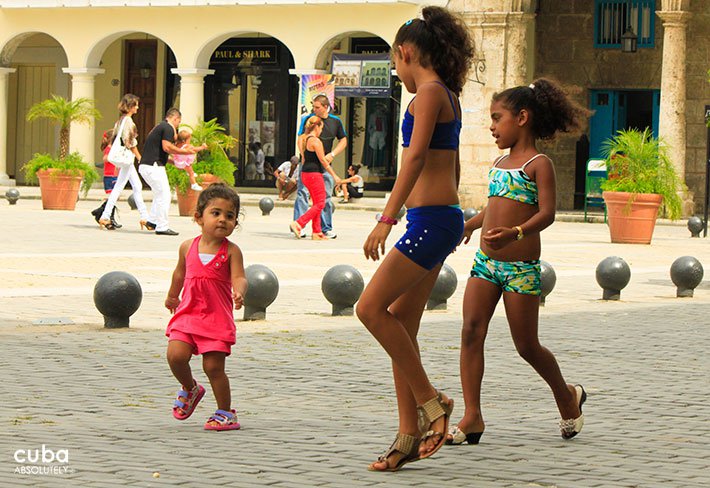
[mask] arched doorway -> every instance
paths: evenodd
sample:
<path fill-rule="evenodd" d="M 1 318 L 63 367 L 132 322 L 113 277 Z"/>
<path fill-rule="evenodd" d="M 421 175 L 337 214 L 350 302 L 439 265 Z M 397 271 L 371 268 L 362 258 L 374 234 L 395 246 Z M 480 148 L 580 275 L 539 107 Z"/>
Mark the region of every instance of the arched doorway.
<path fill-rule="evenodd" d="M 166 108 L 165 104 L 167 59 L 172 57 L 172 51 L 169 45 L 153 35 L 139 32 L 119 32 L 111 35 L 97 43 L 90 52 L 87 64 L 101 67 L 106 72 L 97 78 L 95 89 L 96 106 L 104 116 L 103 120 L 97 123 L 98 136 L 105 130 L 112 127 L 118 116 L 117 105 L 123 95 L 127 93 L 132 93 L 140 97 L 140 109 L 133 119 L 138 130 L 139 148 L 142 152 L 142 146 L 149 132 L 162 117 Z"/>
<path fill-rule="evenodd" d="M 294 66 L 293 56 L 288 48 L 276 38 L 258 33 L 246 33 L 225 39 L 210 53 L 209 68 L 215 73 L 204 78 L 204 120 L 216 119 L 239 142 L 229 155 L 236 167 L 235 182 L 240 186 L 274 187 L 273 172 L 279 164 L 292 156 L 295 140 L 293 129 L 296 123 L 296 114 L 298 87 L 297 79 L 288 73 Z M 261 157 L 264 162 L 263 166 L 257 163 Z"/>
<path fill-rule="evenodd" d="M 358 164 L 362 166 L 360 173 L 366 183 L 366 189 L 388 191 L 392 189 L 398 170 L 399 115 L 400 111 L 401 83 L 381 61 L 373 62 L 365 61 L 356 74 L 359 85 L 378 88 L 388 86 L 389 90 L 380 90 L 380 95 L 362 96 L 338 96 L 338 86 L 354 83 L 348 76 L 339 76 L 344 73 L 336 73 L 336 111 L 345 124 L 349 139 L 346 160 L 341 168 L 336 165 L 336 171 L 344 175 L 347 164 Z M 379 56 L 384 59 L 388 59 L 391 47 L 386 41 L 379 37 L 367 32 L 349 32 L 340 35 L 330 40 L 320 51 L 317 58 L 317 67 L 330 72 L 334 72 L 332 65 L 334 53 L 348 53 L 366 60 L 368 56 Z"/>
<path fill-rule="evenodd" d="M 70 77 L 62 72 L 62 68 L 67 66 L 67 57 L 63 47 L 52 36 L 42 33 L 25 33 L 12 40 L 4 47 L 0 56 L 4 64 L 16 70 L 9 77 L 7 127 L 7 171 L 10 178 L 15 179 L 18 184 L 26 184 L 21 167 L 36 153 L 45 153 L 56 154 L 58 146 L 58 129 L 47 120 L 26 121 L 26 116 L 30 107 L 54 94 L 69 98 L 70 88 Z"/>

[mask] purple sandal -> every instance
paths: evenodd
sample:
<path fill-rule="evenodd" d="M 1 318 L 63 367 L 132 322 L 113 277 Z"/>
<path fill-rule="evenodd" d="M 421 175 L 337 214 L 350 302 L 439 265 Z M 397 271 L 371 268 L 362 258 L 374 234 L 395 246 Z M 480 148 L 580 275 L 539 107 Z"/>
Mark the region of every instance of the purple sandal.
<path fill-rule="evenodd" d="M 238 430 L 241 426 L 237 418 L 236 412 L 233 408 L 231 411 L 222 410 L 218 409 L 207 421 L 204 426 L 204 430 L 226 431 L 224 430 Z M 213 425 L 209 422 L 217 422 L 218 425 Z"/>
<path fill-rule="evenodd" d="M 173 412 L 174 417 L 179 420 L 184 420 L 190 417 L 205 393 L 205 388 L 195 381 L 195 386 L 189 391 L 182 389 L 178 392 L 176 400 L 174 401 Z M 180 398 L 186 398 L 185 402 L 181 401 Z"/>

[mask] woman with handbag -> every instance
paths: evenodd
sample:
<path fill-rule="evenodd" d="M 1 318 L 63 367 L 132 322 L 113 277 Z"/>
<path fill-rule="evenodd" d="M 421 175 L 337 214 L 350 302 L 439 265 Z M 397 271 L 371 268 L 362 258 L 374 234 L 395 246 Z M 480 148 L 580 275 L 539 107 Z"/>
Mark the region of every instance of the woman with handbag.
<path fill-rule="evenodd" d="M 116 226 L 112 218 L 112 213 L 118 199 L 127 182 L 131 184 L 134 200 L 140 215 L 140 228 L 148 227 L 148 212 L 142 197 L 142 184 L 134 165 L 135 158 L 140 160 L 141 156 L 137 148 L 137 129 L 131 117 L 139 110 L 139 97 L 130 93 L 124 95 L 118 106 L 121 116 L 114 126 L 114 137 L 107 159 L 119 169 L 117 180 L 98 222 L 100 227 L 109 230 L 115 230 Z"/>

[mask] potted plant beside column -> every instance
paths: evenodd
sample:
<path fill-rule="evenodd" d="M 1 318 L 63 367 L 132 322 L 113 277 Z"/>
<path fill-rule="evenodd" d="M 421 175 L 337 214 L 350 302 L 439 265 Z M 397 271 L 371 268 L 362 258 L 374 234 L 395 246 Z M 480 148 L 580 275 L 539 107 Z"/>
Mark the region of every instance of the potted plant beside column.
<path fill-rule="evenodd" d="M 196 174 L 197 183 L 206 188 L 209 184 L 220 181 L 233 186 L 235 182 L 234 173 L 236 169 L 226 152 L 235 146 L 237 140 L 226 133 L 225 128 L 218 124 L 216 118 L 206 122 L 201 120 L 194 127 L 188 126 L 192 131 L 192 137 L 191 144 L 195 146 L 205 144 L 209 147 L 198 154 L 195 162 L 192 167 Z M 166 168 L 169 184 L 176 191 L 180 216 L 193 216 L 199 192 L 190 189 L 189 177 L 186 171 L 177 168 L 169 163 Z"/>
<path fill-rule="evenodd" d="M 679 179 L 668 154 L 669 148 L 651 134 L 648 128 L 643 131 L 632 129 L 619 131 L 615 137 L 606 141 L 603 146 L 603 152 L 606 159 L 608 179 L 602 183 L 603 196 L 607 209 L 611 243 L 627 243 L 650 244 L 655 226 L 656 219 L 660 208 L 665 216 L 671 219 L 678 219 L 681 215 L 682 202 L 678 192 L 684 190 L 685 186 Z"/>
<path fill-rule="evenodd" d="M 68 154 L 71 123 L 88 123 L 100 117 L 100 113 L 95 109 L 93 100 L 83 98 L 71 101 L 53 94 L 50 98 L 34 105 L 28 110 L 27 121 L 45 118 L 60 126 L 59 137 L 59 157 L 55 158 L 48 154 L 37 153 L 23 167 L 25 177 L 28 182 L 39 181 L 43 208 L 61 210 L 74 210 L 80 188 L 85 194 L 99 178 L 92 164 L 86 163 L 79 152 Z"/>

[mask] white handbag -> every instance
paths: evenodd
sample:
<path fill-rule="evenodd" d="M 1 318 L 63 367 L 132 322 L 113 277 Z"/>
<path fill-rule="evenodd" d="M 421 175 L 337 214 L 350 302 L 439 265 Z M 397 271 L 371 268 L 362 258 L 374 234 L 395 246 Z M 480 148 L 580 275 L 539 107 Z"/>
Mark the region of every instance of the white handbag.
<path fill-rule="evenodd" d="M 132 151 L 124 146 L 121 135 L 122 135 L 125 122 L 128 117 L 127 116 L 123 118 L 117 134 L 112 144 L 107 158 L 109 162 L 120 168 L 124 168 L 129 167 L 133 164 L 135 157 Z"/>

